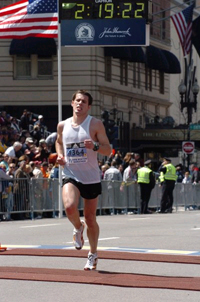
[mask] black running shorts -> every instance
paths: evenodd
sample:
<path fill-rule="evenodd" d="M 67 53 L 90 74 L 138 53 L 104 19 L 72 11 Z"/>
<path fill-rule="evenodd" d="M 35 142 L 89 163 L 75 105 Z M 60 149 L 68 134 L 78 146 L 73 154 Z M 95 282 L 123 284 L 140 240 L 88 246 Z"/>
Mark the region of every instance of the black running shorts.
<path fill-rule="evenodd" d="M 81 197 L 85 199 L 93 199 L 100 195 L 102 190 L 101 185 L 101 181 L 100 183 L 88 184 L 82 184 L 81 182 L 77 182 L 75 179 L 69 178 L 65 178 L 62 180 L 62 184 L 63 186 L 68 183 L 71 183 L 79 189 Z"/>

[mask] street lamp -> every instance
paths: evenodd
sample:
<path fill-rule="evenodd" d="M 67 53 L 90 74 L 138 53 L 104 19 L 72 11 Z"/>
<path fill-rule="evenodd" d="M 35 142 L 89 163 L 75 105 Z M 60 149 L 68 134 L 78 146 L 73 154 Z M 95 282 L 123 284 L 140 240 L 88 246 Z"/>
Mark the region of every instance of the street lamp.
<path fill-rule="evenodd" d="M 187 90 L 187 87 L 183 81 L 182 79 L 181 82 L 179 86 L 178 85 L 178 89 L 181 99 L 181 110 L 182 112 L 185 107 L 187 108 L 187 124 L 188 132 L 187 139 L 189 142 L 190 138 L 190 124 L 192 121 L 192 109 L 194 108 L 195 112 L 197 109 L 197 96 L 199 92 L 199 86 L 196 79 L 195 80 L 191 88 L 189 84 L 189 88 Z M 190 94 L 190 89 L 192 90 L 193 94 L 193 98 L 191 101 Z M 188 159 L 188 167 L 189 169 L 190 162 L 190 158 L 188 153 L 187 161 Z"/>

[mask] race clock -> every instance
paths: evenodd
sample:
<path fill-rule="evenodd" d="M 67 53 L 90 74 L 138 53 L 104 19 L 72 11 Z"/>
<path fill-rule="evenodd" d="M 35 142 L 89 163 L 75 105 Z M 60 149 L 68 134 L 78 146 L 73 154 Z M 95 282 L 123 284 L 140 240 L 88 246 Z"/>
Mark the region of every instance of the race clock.
<path fill-rule="evenodd" d="M 118 19 L 146 19 L 146 22 L 148 22 L 150 18 L 151 6 L 152 2 L 147 0 L 133 0 L 129 1 L 123 0 L 72 0 L 69 2 L 65 0 L 59 0 L 59 20 L 79 20 L 81 21 L 93 19 L 94 20 L 101 19 L 105 20 Z"/>

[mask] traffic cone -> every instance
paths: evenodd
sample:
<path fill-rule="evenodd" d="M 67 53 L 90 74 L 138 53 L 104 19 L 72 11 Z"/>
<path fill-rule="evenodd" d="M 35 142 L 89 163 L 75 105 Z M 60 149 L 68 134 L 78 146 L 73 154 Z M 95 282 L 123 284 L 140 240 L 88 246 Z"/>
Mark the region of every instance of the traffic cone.
<path fill-rule="evenodd" d="M 2 251 L 6 251 L 7 249 L 7 247 L 2 247 L 0 242 L 0 253 Z"/>

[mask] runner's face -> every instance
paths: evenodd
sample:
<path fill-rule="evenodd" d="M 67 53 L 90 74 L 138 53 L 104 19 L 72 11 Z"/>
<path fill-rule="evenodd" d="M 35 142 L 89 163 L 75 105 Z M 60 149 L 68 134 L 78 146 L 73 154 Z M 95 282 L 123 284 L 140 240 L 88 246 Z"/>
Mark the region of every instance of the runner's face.
<path fill-rule="evenodd" d="M 89 100 L 87 96 L 81 94 L 77 94 L 75 100 L 72 100 L 72 105 L 73 109 L 76 114 L 82 114 L 87 113 L 91 106 L 89 104 Z"/>

